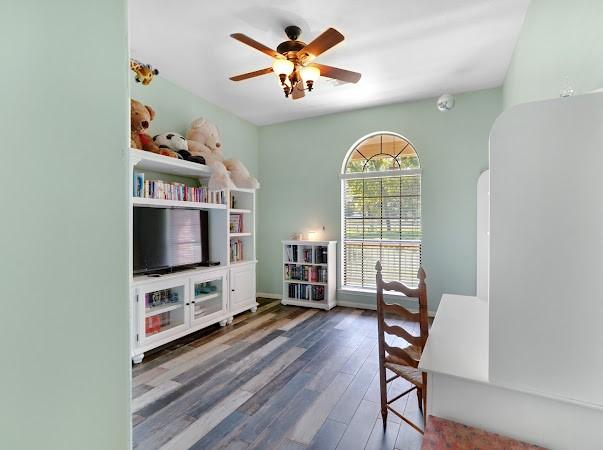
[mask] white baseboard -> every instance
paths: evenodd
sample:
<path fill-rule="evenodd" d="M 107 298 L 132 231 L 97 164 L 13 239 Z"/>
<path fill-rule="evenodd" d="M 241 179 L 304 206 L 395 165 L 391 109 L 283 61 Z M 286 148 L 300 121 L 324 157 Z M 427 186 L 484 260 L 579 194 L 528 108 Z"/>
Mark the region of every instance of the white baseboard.
<path fill-rule="evenodd" d="M 260 292 L 256 292 L 256 297 L 266 298 L 273 299 L 282 299 L 282 294 L 277 294 Z"/>
<path fill-rule="evenodd" d="M 363 302 L 357 302 L 346 300 L 336 300 L 336 305 L 338 306 L 359 309 L 372 310 L 376 310 L 376 304 L 372 304 Z M 256 297 L 266 298 L 271 299 L 282 299 L 282 294 L 275 294 L 271 293 L 257 292 Z M 431 317 L 435 317 L 435 311 L 428 311 L 428 315 Z M 418 312 L 418 310 L 412 309 L 408 309 L 412 312 Z"/>
<path fill-rule="evenodd" d="M 372 310 L 376 310 L 376 304 L 370 304 L 362 302 L 357 302 L 345 300 L 337 300 L 336 302 L 337 306 L 338 306 L 361 309 Z"/>
<path fill-rule="evenodd" d="M 362 302 L 356 302 L 345 300 L 337 300 L 335 305 L 339 306 L 359 309 L 376 310 L 376 304 L 369 304 Z M 436 312 L 434 311 L 428 310 L 428 317 L 435 317 Z M 412 312 L 418 312 L 418 309 L 408 308 L 407 309 Z"/>

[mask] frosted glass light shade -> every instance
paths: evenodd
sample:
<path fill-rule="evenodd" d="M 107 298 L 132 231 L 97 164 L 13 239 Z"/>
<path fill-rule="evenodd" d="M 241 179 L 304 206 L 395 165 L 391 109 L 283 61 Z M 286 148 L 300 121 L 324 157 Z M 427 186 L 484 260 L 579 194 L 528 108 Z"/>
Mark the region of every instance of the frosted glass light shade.
<path fill-rule="evenodd" d="M 301 68 L 300 73 L 301 77 L 304 82 L 308 82 L 309 81 L 314 82 L 318 79 L 320 75 L 320 70 L 316 67 L 310 66 L 306 66 Z"/>
<path fill-rule="evenodd" d="M 278 75 L 283 75 L 287 76 L 291 74 L 294 69 L 294 65 L 291 61 L 284 59 L 275 59 L 272 66 L 274 73 Z"/>

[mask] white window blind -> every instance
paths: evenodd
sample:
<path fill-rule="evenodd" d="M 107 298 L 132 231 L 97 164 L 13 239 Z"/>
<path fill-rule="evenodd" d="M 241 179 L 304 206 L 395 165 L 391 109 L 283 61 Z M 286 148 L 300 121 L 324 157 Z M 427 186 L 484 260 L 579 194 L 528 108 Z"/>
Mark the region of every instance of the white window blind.
<path fill-rule="evenodd" d="M 379 134 L 362 141 L 351 153 L 345 165 L 342 183 L 343 194 L 342 217 L 343 230 L 342 279 L 344 287 L 361 288 L 375 288 L 375 263 L 380 260 L 383 267 L 383 275 L 386 280 L 398 280 L 412 287 L 418 286 L 417 273 L 421 261 L 421 177 L 417 155 L 411 144 L 398 135 Z"/>

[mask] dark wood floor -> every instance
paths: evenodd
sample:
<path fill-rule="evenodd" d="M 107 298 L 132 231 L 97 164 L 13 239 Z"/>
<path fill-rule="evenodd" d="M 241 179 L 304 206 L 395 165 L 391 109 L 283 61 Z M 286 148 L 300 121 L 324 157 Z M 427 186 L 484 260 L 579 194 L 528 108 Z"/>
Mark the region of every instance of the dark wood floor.
<path fill-rule="evenodd" d="M 385 431 L 379 413 L 379 393 L 376 320 L 374 312 L 337 307 L 327 312 L 280 305 L 279 301 L 258 299 L 261 304 L 256 313 L 247 313 L 237 316 L 232 324 L 223 328 L 211 327 L 146 357 L 144 362 L 133 367 L 133 435 L 135 448 L 144 449 L 290 449 L 384 449 L 415 450 L 421 447 L 421 435 L 390 413 Z M 398 400 L 394 406 L 415 420 L 420 420 L 415 393 Z M 399 379 L 390 384 L 390 397 L 408 387 L 405 381 Z"/>

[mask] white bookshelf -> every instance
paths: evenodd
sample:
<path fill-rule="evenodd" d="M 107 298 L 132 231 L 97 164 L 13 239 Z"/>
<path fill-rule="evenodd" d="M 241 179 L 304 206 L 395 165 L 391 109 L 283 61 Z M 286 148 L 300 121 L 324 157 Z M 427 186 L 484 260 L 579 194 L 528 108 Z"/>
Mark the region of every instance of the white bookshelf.
<path fill-rule="evenodd" d="M 225 191 L 225 204 L 182 201 L 137 197 L 133 195 L 134 173 L 151 173 L 153 178 L 170 182 L 175 179 L 192 187 L 206 186 L 212 171 L 207 166 L 134 149 L 129 149 L 131 183 L 130 218 L 130 276 L 132 331 L 131 338 L 131 357 L 133 362 L 138 363 L 142 361 L 145 352 L 215 323 L 224 326 L 233 321 L 233 316 L 248 310 L 255 312 L 257 308 L 256 297 L 255 203 L 255 189 L 233 189 Z M 142 275 L 132 276 L 133 223 L 133 208 L 171 208 L 207 210 L 209 223 L 209 251 L 211 260 L 220 263 L 216 266 L 192 268 L 159 276 Z M 231 258 L 230 243 L 235 240 L 242 241 L 243 259 L 236 261 Z M 242 231 L 235 233 L 230 233 L 230 217 L 236 214 L 242 218 Z M 153 298 L 168 290 L 175 301 L 153 303 Z"/>
<path fill-rule="evenodd" d="M 316 241 L 286 240 L 282 243 L 282 254 L 283 260 L 282 269 L 283 285 L 282 304 L 319 308 L 328 310 L 336 305 L 336 249 L 337 241 Z"/>

